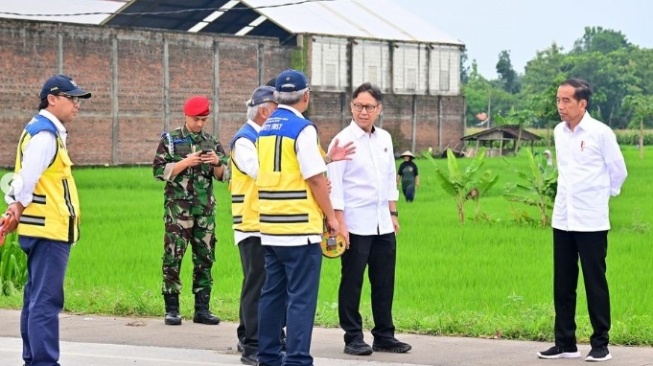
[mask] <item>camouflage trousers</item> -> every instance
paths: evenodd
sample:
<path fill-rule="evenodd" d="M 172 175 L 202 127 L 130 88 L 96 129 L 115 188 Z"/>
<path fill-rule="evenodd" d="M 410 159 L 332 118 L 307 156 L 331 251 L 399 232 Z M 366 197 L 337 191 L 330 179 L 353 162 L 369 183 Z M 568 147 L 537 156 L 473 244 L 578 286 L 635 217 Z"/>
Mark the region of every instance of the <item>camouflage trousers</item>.
<path fill-rule="evenodd" d="M 180 271 L 183 257 L 189 243 L 191 244 L 193 268 L 193 294 L 206 289 L 210 292 L 213 281 L 211 273 L 212 266 L 215 261 L 215 215 L 192 215 L 187 212 L 175 212 L 167 207 L 164 217 L 165 225 L 163 266 L 162 264 L 163 277 L 162 294 L 179 294 L 181 289 Z"/>

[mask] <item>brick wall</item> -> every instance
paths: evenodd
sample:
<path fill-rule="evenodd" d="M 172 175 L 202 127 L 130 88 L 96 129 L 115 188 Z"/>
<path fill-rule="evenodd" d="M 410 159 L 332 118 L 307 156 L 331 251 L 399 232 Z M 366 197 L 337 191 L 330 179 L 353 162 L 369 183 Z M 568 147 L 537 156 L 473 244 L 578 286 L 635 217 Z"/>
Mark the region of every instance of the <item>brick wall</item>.
<path fill-rule="evenodd" d="M 0 167 L 12 167 L 15 160 L 15 146 L 24 125 L 36 113 L 39 101 L 37 96 L 44 81 L 56 72 L 71 75 L 84 88 L 94 93 L 92 99 L 83 102 L 78 118 L 67 126 L 70 133 L 68 145 L 73 161 L 79 165 L 112 165 L 150 163 L 162 131 L 178 127 L 183 121 L 182 104 L 190 95 L 203 94 L 214 100 L 214 112 L 207 131 L 216 134 L 225 146 L 243 122 L 246 109 L 244 104 L 255 87 L 268 81 L 282 70 L 290 67 L 291 48 L 279 45 L 277 39 L 158 31 L 5 19 L 0 19 L 0 124 L 3 132 L 0 136 Z M 418 152 L 430 146 L 435 149 L 455 143 L 463 134 L 463 97 L 386 95 L 382 127 L 402 132 L 396 151 L 412 148 L 413 124 L 415 128 L 415 148 Z M 324 148 L 339 130 L 350 121 L 349 102 L 350 96 L 343 93 L 314 92 L 309 112 L 310 118 L 317 124 Z"/>

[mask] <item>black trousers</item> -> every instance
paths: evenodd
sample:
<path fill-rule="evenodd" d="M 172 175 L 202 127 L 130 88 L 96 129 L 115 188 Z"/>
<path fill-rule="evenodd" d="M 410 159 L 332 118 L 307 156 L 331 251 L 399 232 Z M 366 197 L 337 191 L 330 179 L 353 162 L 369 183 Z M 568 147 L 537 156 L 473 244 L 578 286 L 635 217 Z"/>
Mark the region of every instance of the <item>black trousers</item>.
<path fill-rule="evenodd" d="M 245 347 L 253 350 L 258 348 L 258 311 L 260 294 L 265 280 L 265 273 L 264 264 L 265 252 L 259 237 L 249 237 L 238 243 L 243 273 L 243 278 L 240 301 L 240 309 L 239 313 L 240 323 L 236 334 Z"/>
<path fill-rule="evenodd" d="M 341 258 L 341 280 L 339 288 L 339 317 L 340 325 L 345 332 L 344 338 L 345 344 L 358 340 L 363 340 L 363 329 L 362 318 L 359 311 L 365 268 L 368 267 L 368 275 L 371 287 L 371 301 L 374 324 L 372 331 L 375 340 L 382 342 L 389 339 L 393 339 L 395 330 L 392 317 L 392 309 L 394 293 L 396 258 L 396 239 L 394 233 L 381 235 L 361 236 L 350 233 L 350 247 Z"/>
<path fill-rule="evenodd" d="M 557 345 L 564 346 L 571 346 L 576 344 L 576 326 L 575 317 L 577 293 L 577 285 L 579 272 L 578 263 L 579 257 L 583 274 L 590 321 L 593 328 L 593 333 L 590 338 L 592 348 L 608 345 L 609 341 L 609 332 L 611 324 L 609 289 L 606 277 L 607 231 L 591 232 L 576 232 L 553 229 L 554 253 L 554 290 L 555 320 L 555 340 Z"/>

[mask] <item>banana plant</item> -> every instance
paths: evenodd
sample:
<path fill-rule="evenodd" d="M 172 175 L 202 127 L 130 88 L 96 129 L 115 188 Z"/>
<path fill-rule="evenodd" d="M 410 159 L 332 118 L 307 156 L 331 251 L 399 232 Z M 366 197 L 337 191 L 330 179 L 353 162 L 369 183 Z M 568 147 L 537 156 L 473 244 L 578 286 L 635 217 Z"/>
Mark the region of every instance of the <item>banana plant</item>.
<path fill-rule="evenodd" d="M 433 157 L 425 152 L 424 157 L 430 161 L 435 166 L 436 176 L 436 180 L 443 189 L 455 200 L 458 212 L 459 222 L 464 223 L 465 219 L 464 206 L 466 201 L 471 200 L 475 201 L 477 217 L 480 207 L 479 198 L 495 184 L 498 179 L 497 175 L 488 170 L 479 175 L 479 170 L 483 166 L 486 150 L 481 148 L 472 162 L 463 170 L 459 167 L 457 159 L 455 155 L 451 149 L 447 149 L 447 172 L 440 168 Z"/>
<path fill-rule="evenodd" d="M 543 164 L 538 164 L 530 149 L 526 149 L 526 156 L 528 160 L 528 169 L 524 171 L 517 170 L 518 177 L 523 181 L 519 183 L 509 183 L 506 187 L 504 197 L 510 201 L 524 204 L 538 208 L 540 215 L 540 225 L 545 228 L 549 221 L 548 211 L 552 210 L 557 188 L 557 169 Z"/>
<path fill-rule="evenodd" d="M 0 296 L 8 295 L 22 288 L 27 278 L 27 268 L 26 257 L 20 248 L 16 239 L 16 233 L 12 234 L 9 234 L 4 245 L 0 247 Z"/>

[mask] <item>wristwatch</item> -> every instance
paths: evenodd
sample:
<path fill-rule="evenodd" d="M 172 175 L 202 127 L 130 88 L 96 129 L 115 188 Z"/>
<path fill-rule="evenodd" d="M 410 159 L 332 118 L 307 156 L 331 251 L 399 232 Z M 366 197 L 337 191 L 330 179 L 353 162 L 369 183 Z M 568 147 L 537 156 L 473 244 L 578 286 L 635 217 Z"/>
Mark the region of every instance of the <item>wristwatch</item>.
<path fill-rule="evenodd" d="M 390 215 L 393 216 L 398 217 L 398 211 L 390 211 Z"/>
<path fill-rule="evenodd" d="M 324 160 L 325 164 L 328 164 L 332 162 L 333 161 L 331 157 L 328 154 L 324 156 Z"/>

